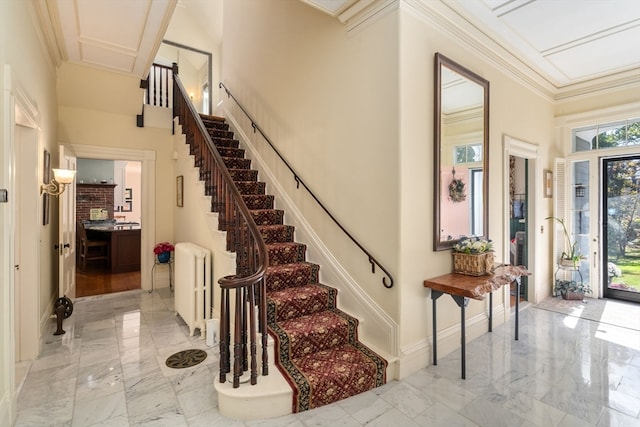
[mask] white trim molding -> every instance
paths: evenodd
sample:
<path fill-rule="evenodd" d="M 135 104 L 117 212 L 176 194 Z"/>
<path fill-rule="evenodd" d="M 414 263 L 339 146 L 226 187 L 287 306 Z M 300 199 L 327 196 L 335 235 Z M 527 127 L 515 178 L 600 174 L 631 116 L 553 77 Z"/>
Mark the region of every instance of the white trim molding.
<path fill-rule="evenodd" d="M 154 264 L 154 256 L 151 249 L 155 241 L 155 231 L 156 227 L 155 214 L 155 207 L 156 203 L 155 188 L 156 151 L 141 150 L 111 147 L 71 144 L 60 144 L 69 146 L 77 157 L 110 160 L 114 159 L 134 161 L 140 161 L 142 165 L 141 183 L 142 205 L 141 221 L 143 225 L 141 232 L 141 272 L 151 271 Z M 151 277 L 147 274 L 141 274 L 141 288 L 147 290 L 151 290 Z"/>

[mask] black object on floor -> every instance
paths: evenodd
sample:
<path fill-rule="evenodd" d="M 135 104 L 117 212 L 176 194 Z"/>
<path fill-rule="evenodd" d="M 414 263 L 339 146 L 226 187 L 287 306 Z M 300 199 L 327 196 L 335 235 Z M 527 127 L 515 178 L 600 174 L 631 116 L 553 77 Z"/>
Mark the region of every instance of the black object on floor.
<path fill-rule="evenodd" d="M 169 368 L 178 369 L 191 367 L 196 365 L 200 363 L 206 359 L 207 355 L 205 351 L 197 349 L 190 349 L 178 352 L 172 355 L 166 360 L 166 364 Z"/>

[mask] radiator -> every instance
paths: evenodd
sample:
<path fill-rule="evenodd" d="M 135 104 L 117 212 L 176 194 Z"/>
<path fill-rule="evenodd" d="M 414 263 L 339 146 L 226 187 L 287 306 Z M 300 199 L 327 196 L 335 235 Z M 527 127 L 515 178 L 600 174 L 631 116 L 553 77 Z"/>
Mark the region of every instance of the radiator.
<path fill-rule="evenodd" d="M 176 315 L 180 315 L 190 329 L 190 336 L 194 335 L 195 329 L 199 329 L 201 338 L 206 338 L 206 321 L 211 318 L 211 302 L 212 298 L 211 287 L 211 254 L 209 250 L 192 243 L 177 243 L 175 247 L 175 271 L 174 302 Z"/>

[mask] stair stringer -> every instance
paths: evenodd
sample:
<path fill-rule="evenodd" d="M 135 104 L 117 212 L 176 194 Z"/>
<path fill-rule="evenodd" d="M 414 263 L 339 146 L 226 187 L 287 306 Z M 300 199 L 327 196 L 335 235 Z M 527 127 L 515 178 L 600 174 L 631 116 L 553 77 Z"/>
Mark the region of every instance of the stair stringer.
<path fill-rule="evenodd" d="M 399 379 L 398 358 L 399 348 L 398 325 L 358 284 L 334 256 L 301 213 L 279 182 L 275 175 L 263 160 L 247 135 L 239 124 L 232 112 L 225 108 L 225 116 L 231 128 L 245 150 L 245 157 L 252 160 L 252 169 L 259 170 L 259 180 L 267 183 L 269 187 L 268 194 L 274 194 L 278 208 L 285 210 L 286 223 L 296 227 L 296 241 L 307 243 L 307 254 L 308 260 L 321 265 L 320 273 L 324 282 L 339 290 L 338 296 L 340 309 L 359 319 L 358 336 L 363 343 L 388 361 L 387 374 L 388 379 Z"/>
<path fill-rule="evenodd" d="M 242 420 L 271 418 L 292 414 L 293 391 L 275 364 L 274 339 L 269 335 L 267 348 L 269 376 L 261 376 L 261 369 L 258 369 L 259 375 L 257 384 L 253 386 L 245 383 L 234 389 L 232 385 L 232 375 L 227 375 L 228 379 L 226 383 L 220 383 L 216 374 L 214 386 L 218 394 L 218 408 L 221 414 L 229 418 Z M 200 181 L 199 168 L 195 166 L 195 158 L 191 154 L 181 127 L 176 119 L 176 134 L 174 138 L 175 159 L 177 163 L 176 174 L 184 174 L 184 186 L 197 186 L 198 201 L 196 210 L 202 213 L 212 240 L 213 264 L 213 275 L 212 282 L 214 290 L 213 318 L 220 318 L 219 303 L 220 289 L 217 281 L 219 277 L 235 274 L 235 270 L 229 270 L 229 266 L 235 266 L 235 253 L 226 250 L 226 232 L 218 230 L 218 213 L 211 211 L 211 196 L 206 196 L 204 181 Z M 257 345 L 257 361 L 262 360 L 262 346 Z M 219 341 L 212 347 L 215 354 L 219 356 Z M 233 322 L 231 322 L 231 336 L 233 336 Z M 240 381 L 248 380 L 248 373 Z M 185 199 L 185 208 L 189 207 Z M 252 411 L 247 411 L 248 404 Z M 231 306 L 231 312 L 235 311 Z"/>

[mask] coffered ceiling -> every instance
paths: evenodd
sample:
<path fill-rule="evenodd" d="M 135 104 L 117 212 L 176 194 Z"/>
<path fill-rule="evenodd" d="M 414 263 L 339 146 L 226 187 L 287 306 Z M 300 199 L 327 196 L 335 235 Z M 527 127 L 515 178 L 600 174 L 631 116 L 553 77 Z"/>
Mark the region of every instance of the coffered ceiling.
<path fill-rule="evenodd" d="M 578 85 L 605 85 L 615 81 L 640 83 L 640 0 L 300 0 L 346 23 L 358 13 L 373 16 L 377 10 L 406 6 L 430 11 L 447 9 L 469 25 L 469 29 L 481 33 L 492 43 L 487 49 L 501 49 L 509 53 L 512 62 L 540 81 L 548 89 L 559 91 Z M 192 16 L 213 17 L 222 13 L 221 1 L 185 0 L 35 0 L 36 8 L 47 42 L 57 62 L 70 61 L 143 77 L 152 62 L 177 4 L 185 8 Z M 213 40 L 219 40 L 222 34 L 221 20 L 217 19 L 216 24 L 208 26 Z"/>
<path fill-rule="evenodd" d="M 558 88 L 577 83 L 631 71 L 640 77 L 640 1 L 636 0 L 445 0 L 446 4 L 476 27 L 530 66 L 540 75 Z"/>
<path fill-rule="evenodd" d="M 68 61 L 141 77 L 146 76 L 172 16 L 177 0 L 35 0 L 35 11 L 39 19 L 49 50 L 57 63 Z"/>

